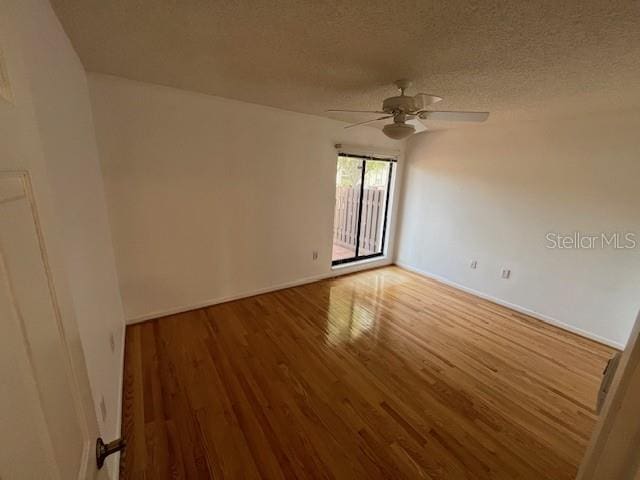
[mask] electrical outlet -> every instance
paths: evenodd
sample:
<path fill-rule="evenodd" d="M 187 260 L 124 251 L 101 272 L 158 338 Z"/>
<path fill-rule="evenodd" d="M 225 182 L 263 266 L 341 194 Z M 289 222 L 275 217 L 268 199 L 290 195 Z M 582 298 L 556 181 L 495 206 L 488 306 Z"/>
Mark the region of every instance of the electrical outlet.
<path fill-rule="evenodd" d="M 110 333 L 109 340 L 110 346 L 112 353 L 115 353 L 115 349 L 116 345 L 115 341 L 115 337 L 113 333 L 114 332 Z"/>
<path fill-rule="evenodd" d="M 317 260 L 318 258 L 318 251 L 313 250 L 315 251 L 312 252 L 312 256 L 313 260 Z"/>
<path fill-rule="evenodd" d="M 477 267 L 477 260 L 472 260 L 470 263 L 470 268 L 472 269 L 476 269 Z"/>
<path fill-rule="evenodd" d="M 504 279 L 509 279 L 510 277 L 511 271 L 508 269 L 504 269 L 504 267 L 501 271 L 501 278 Z"/>
<path fill-rule="evenodd" d="M 101 396 L 100 407 L 103 423 L 106 422 L 107 416 L 107 409 L 105 401 L 104 396 Z"/>

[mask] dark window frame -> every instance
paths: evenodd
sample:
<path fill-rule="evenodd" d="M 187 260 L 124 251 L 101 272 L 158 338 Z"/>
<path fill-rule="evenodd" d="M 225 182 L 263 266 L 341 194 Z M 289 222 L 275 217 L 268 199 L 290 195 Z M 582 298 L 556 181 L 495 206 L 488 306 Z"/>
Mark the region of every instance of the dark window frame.
<path fill-rule="evenodd" d="M 354 154 L 343 152 L 338 152 L 338 157 L 344 157 L 362 159 L 362 166 L 358 212 L 356 232 L 356 241 L 355 256 L 337 260 L 332 260 L 332 267 L 369 259 L 381 257 L 385 256 L 387 226 L 389 214 L 389 205 L 394 166 L 398 160 L 394 158 L 389 158 Z M 381 252 L 365 255 L 358 255 L 360 246 L 361 221 L 363 206 L 363 197 L 367 160 L 374 161 L 382 161 L 389 162 L 389 169 L 382 227 Z"/>

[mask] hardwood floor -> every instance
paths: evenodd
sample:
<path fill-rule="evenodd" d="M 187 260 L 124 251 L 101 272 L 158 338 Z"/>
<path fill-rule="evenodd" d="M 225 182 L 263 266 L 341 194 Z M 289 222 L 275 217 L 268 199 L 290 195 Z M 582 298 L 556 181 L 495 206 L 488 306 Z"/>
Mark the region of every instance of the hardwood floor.
<path fill-rule="evenodd" d="M 614 350 L 510 310 L 395 267 L 388 267 L 210 307 L 131 326 L 127 328 L 123 425 L 128 445 L 121 468 L 122 479 L 290 478 L 391 479 L 573 479 L 595 422 L 594 407 L 601 371 Z"/>

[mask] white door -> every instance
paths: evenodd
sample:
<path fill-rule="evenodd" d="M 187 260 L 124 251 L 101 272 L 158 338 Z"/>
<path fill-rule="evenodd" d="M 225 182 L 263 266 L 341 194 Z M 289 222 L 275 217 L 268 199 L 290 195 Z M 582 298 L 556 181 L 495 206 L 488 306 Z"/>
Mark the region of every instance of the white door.
<path fill-rule="evenodd" d="M 28 175 L 23 172 L 9 173 L 0 171 L 0 444 L 0 480 L 87 479 L 107 479 L 106 469 L 97 470 L 94 449 L 97 433 L 94 409 L 84 392 L 89 392 L 84 364 L 72 360 L 69 339 L 78 338 L 72 322 L 63 321 L 56 298 L 55 285 L 52 278 Z"/>

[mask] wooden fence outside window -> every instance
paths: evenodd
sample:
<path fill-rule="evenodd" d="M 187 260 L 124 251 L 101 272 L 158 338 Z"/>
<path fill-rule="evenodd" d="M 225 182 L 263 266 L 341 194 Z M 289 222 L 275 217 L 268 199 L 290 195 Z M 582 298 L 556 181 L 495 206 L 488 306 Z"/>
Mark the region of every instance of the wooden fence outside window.
<path fill-rule="evenodd" d="M 364 188 L 363 194 L 362 217 L 360 235 L 360 256 L 380 252 L 382 247 L 381 243 L 384 218 L 384 212 L 386 197 L 386 188 Z M 357 231 L 360 187 L 337 187 L 334 217 L 334 244 L 349 248 L 355 248 Z"/>

